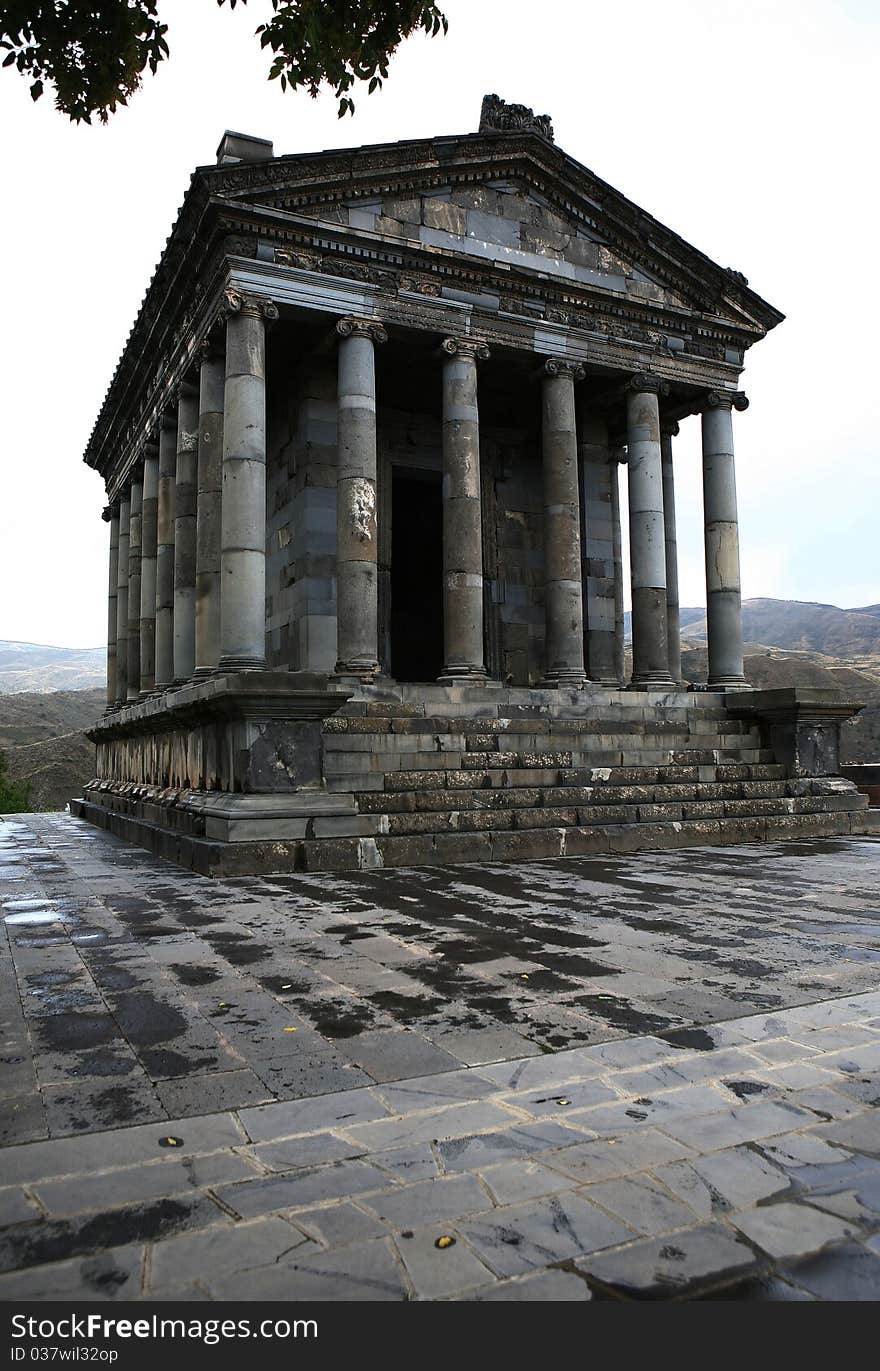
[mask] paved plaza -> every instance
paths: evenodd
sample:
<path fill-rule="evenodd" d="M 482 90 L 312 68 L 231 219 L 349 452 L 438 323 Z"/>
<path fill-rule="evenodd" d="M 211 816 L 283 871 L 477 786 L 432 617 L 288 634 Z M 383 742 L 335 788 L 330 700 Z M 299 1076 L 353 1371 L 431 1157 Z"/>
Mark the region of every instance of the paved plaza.
<path fill-rule="evenodd" d="M 877 1299 L 880 1286 L 880 840 L 853 838 L 499 865 L 208 880 L 179 870 L 63 814 L 0 818 L 3 1148 L 0 1159 L 0 1297 L 7 1299 L 355 1299 L 580 1300 L 610 1298 Z"/>

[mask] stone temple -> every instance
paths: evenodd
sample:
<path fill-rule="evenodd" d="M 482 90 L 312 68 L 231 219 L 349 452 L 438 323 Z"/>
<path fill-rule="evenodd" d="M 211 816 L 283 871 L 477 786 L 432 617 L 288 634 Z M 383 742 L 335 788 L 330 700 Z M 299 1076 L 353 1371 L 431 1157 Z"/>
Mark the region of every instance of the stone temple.
<path fill-rule="evenodd" d="M 107 710 L 93 731 L 98 767 L 74 813 L 197 871 L 323 870 L 515 859 L 870 831 L 866 798 L 838 776 L 838 732 L 859 702 L 812 689 L 749 691 L 744 680 L 733 434 L 748 401 L 738 385 L 747 349 L 783 319 L 736 271 L 717 265 L 556 146 L 548 117 L 488 95 L 477 132 L 280 158 L 265 140 L 226 132 L 215 165 L 197 168 L 96 423 L 84 458 L 107 482 L 110 549 Z M 707 688 L 685 689 L 680 674 L 673 443 L 681 421 L 695 414 L 702 424 L 708 647 Z M 625 680 L 619 480 L 628 482 L 633 673 Z"/>

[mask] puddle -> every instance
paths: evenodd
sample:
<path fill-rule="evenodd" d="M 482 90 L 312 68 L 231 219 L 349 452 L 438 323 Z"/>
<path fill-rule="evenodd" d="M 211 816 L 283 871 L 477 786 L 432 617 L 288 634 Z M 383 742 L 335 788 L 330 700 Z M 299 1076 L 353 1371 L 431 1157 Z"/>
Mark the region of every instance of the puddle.
<path fill-rule="evenodd" d="M 8 926 L 17 927 L 41 926 L 59 923 L 66 924 L 76 924 L 76 917 L 55 910 L 50 911 L 19 912 L 4 915 L 3 920 Z"/>

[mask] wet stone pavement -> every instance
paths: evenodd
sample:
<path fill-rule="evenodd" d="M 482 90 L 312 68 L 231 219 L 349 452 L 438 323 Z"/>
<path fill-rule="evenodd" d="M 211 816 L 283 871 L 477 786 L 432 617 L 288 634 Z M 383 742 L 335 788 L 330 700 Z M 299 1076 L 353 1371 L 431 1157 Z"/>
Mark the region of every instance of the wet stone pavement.
<path fill-rule="evenodd" d="M 880 1282 L 880 840 L 857 838 L 477 867 L 209 880 L 179 870 L 63 814 L 0 817 L 0 1098 L 0 1298 L 373 1299 L 580 1300 L 610 1298 L 877 1299 Z"/>

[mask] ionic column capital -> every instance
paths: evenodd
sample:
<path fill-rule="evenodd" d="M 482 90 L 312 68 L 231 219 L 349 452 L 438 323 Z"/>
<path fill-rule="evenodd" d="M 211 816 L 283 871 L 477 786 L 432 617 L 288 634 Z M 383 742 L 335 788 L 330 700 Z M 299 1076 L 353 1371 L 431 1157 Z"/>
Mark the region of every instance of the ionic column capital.
<path fill-rule="evenodd" d="M 472 338 L 447 337 L 441 343 L 440 350 L 445 360 L 457 357 L 469 357 L 476 362 L 488 360 L 490 356 L 490 349 L 486 344 Z"/>
<path fill-rule="evenodd" d="M 379 321 L 373 319 L 354 317 L 345 317 L 337 321 L 335 328 L 336 335 L 343 339 L 351 337 L 368 337 L 375 343 L 382 344 L 387 341 L 387 331 Z"/>
<path fill-rule="evenodd" d="M 671 438 L 679 435 L 680 429 L 678 421 L 671 419 L 661 417 L 660 426 L 661 436 Z"/>
<path fill-rule="evenodd" d="M 546 378 L 553 378 L 565 376 L 570 377 L 574 383 L 581 381 L 585 378 L 585 370 L 582 364 L 573 360 L 557 358 L 550 358 L 545 361 L 541 369 L 542 376 Z"/>
<path fill-rule="evenodd" d="M 119 518 L 119 500 L 117 499 L 106 506 L 102 511 L 101 517 L 104 522 L 110 522 L 115 518 Z"/>
<path fill-rule="evenodd" d="M 660 396 L 667 396 L 669 392 L 669 384 L 651 373 L 635 373 L 623 384 L 623 389 L 626 394 L 643 394 L 648 393 Z"/>
<path fill-rule="evenodd" d="M 746 410 L 750 402 L 743 391 L 723 391 L 713 390 L 706 393 L 701 402 L 700 407 L 701 411 L 707 409 L 725 408 L 740 411 Z"/>
<path fill-rule="evenodd" d="M 234 289 L 227 289 L 224 293 L 224 297 L 220 313 L 223 318 L 239 314 L 272 322 L 278 319 L 279 312 L 276 304 L 268 297 L 246 294 Z"/>

